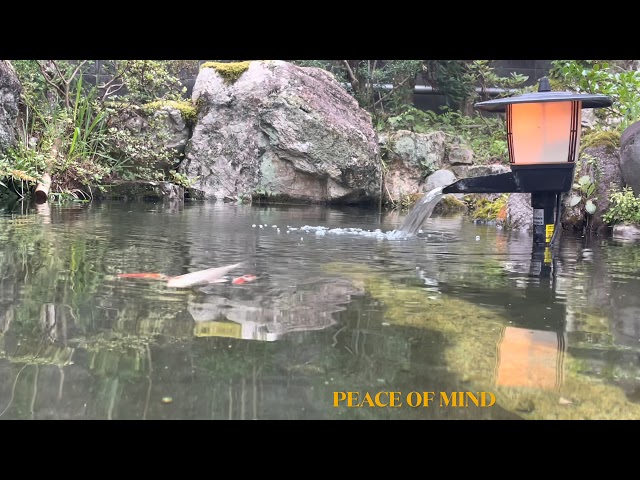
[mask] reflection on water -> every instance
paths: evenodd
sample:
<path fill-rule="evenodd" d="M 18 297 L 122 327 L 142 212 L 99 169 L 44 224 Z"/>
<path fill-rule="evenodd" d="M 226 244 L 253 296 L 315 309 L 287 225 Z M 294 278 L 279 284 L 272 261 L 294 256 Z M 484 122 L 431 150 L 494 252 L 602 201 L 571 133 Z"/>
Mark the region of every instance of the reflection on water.
<path fill-rule="evenodd" d="M 564 346 L 564 337 L 561 333 L 526 329 L 514 327 L 505 327 L 499 342 L 497 365 L 496 385 L 501 386 L 535 388 L 553 390 L 559 390 L 562 385 Z"/>
<path fill-rule="evenodd" d="M 407 217 L 399 213 L 313 206 L 242 206 L 207 203 L 98 203 L 66 206 L 17 204 L 0 210 L 0 419 L 177 419 L 473 419 L 640 418 L 640 254 L 640 246 L 601 239 L 562 236 L 556 252 L 533 250 L 530 235 L 474 224 L 462 216 L 437 216 L 426 219 L 413 236 L 392 235 Z M 156 272 L 171 276 L 245 261 L 243 274 L 256 274 L 257 280 L 245 284 L 219 283 L 184 289 L 169 288 L 165 282 L 117 276 L 129 272 Z M 458 392 L 488 392 L 495 396 L 495 405 L 415 407 L 406 403 L 409 392 L 434 392 L 436 396 Z M 360 401 L 334 407 L 334 392 L 360 392 Z M 404 405 L 393 407 L 383 402 L 390 392 L 397 392 Z M 367 404 L 365 392 L 381 404 Z"/>

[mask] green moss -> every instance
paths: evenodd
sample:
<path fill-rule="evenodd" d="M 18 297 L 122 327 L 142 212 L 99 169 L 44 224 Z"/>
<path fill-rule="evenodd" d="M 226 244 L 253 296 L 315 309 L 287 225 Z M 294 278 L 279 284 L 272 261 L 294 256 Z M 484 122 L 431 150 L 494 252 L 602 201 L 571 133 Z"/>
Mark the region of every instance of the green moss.
<path fill-rule="evenodd" d="M 232 62 L 228 63 L 216 62 L 206 62 L 201 65 L 200 69 L 207 68 L 212 68 L 216 70 L 219 75 L 223 78 L 226 83 L 231 84 L 238 80 L 243 73 L 249 68 L 251 61 L 244 61 L 242 62 Z"/>
<path fill-rule="evenodd" d="M 569 85 L 563 82 L 562 80 L 554 78 L 549 78 L 549 82 L 551 91 L 555 92 L 560 91 L 566 91 L 569 89 Z M 536 84 L 535 87 L 534 91 L 537 91 L 538 86 Z"/>
<path fill-rule="evenodd" d="M 437 205 L 434 211 L 444 214 L 448 214 L 461 212 L 465 212 L 469 209 L 466 203 L 460 200 L 453 195 L 445 195 Z"/>
<path fill-rule="evenodd" d="M 592 147 L 605 146 L 611 149 L 617 149 L 620 145 L 620 133 L 612 131 L 593 131 L 584 135 L 581 140 L 581 149 Z"/>
<path fill-rule="evenodd" d="M 472 218 L 475 220 L 486 220 L 484 221 L 498 220 L 506 210 L 506 206 L 509 195 L 507 194 L 503 194 L 495 200 L 491 200 L 487 198 L 480 198 L 475 202 L 472 213 Z"/>
<path fill-rule="evenodd" d="M 171 107 L 177 109 L 186 123 L 192 124 L 196 122 L 197 116 L 197 108 L 192 102 L 186 101 L 180 101 L 160 100 L 145 104 L 142 108 L 144 112 L 148 114 L 153 113 L 165 107 Z"/>
<path fill-rule="evenodd" d="M 411 194 L 407 194 L 402 196 L 400 200 L 400 204 L 402 208 L 407 209 L 413 208 L 413 206 L 425 195 L 421 193 L 413 193 Z"/>

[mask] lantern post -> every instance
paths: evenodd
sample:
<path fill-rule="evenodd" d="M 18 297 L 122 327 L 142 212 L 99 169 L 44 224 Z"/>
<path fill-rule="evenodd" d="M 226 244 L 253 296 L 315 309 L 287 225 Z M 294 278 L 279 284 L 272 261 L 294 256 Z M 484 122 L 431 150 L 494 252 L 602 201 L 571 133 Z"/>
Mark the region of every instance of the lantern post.
<path fill-rule="evenodd" d="M 444 188 L 442 193 L 531 193 L 531 204 L 533 211 L 533 245 L 550 246 L 560 222 L 561 195 L 571 190 L 580 145 L 582 109 L 606 107 L 613 103 L 606 95 L 551 91 L 549 80 L 545 77 L 540 80 L 537 92 L 502 98 L 477 103 L 473 106 L 481 111 L 505 113 L 508 153 L 511 172 L 502 174 L 462 179 Z"/>

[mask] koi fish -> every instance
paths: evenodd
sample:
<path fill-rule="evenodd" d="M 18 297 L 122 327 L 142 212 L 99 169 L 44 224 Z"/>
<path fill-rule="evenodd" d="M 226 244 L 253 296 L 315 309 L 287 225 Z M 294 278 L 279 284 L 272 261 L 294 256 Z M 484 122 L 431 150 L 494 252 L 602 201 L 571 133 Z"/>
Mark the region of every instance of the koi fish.
<path fill-rule="evenodd" d="M 169 278 L 167 275 L 159 273 L 124 273 L 116 275 L 119 278 L 138 278 L 151 279 L 164 280 Z"/>
<path fill-rule="evenodd" d="M 222 277 L 232 270 L 233 270 L 243 265 L 243 261 L 232 265 L 221 267 L 207 269 L 169 278 L 167 282 L 167 287 L 180 288 L 185 288 L 212 283 L 220 283 L 226 281 Z"/>
<path fill-rule="evenodd" d="M 239 277 L 233 279 L 231 283 L 234 284 L 242 284 L 253 281 L 257 279 L 257 276 L 250 274 L 246 274 Z"/>
<path fill-rule="evenodd" d="M 188 288 L 200 285 L 215 283 L 222 283 L 228 281 L 222 277 L 231 271 L 243 265 L 243 262 L 238 263 L 226 266 L 206 269 L 177 276 L 170 276 L 159 273 L 126 273 L 118 275 L 119 278 L 139 278 L 163 280 L 167 280 L 167 286 L 173 288 Z"/>

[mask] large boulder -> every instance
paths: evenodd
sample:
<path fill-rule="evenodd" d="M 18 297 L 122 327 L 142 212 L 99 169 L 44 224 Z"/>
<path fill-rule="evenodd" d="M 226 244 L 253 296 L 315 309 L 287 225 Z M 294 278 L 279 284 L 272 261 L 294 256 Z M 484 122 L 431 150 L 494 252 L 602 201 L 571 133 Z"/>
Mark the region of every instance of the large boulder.
<path fill-rule="evenodd" d="M 18 108 L 22 87 L 16 74 L 13 68 L 9 62 L 5 60 L 0 60 L 0 153 L 4 152 L 15 144 L 17 137 L 17 122 L 19 110 Z"/>
<path fill-rule="evenodd" d="M 244 72 L 232 79 L 225 75 L 225 68 L 237 68 L 237 64 L 203 64 L 193 89 L 192 99 L 199 107 L 198 119 L 179 171 L 196 180 L 191 189 L 203 198 L 230 201 L 258 200 L 316 203 L 361 203 L 378 200 L 380 192 L 379 146 L 370 116 L 329 72 L 319 68 L 299 67 L 284 61 L 251 61 Z"/>
<path fill-rule="evenodd" d="M 623 132 L 620 138 L 620 168 L 625 185 L 631 187 L 635 195 L 640 195 L 640 121 L 637 121 L 626 128 Z"/>

